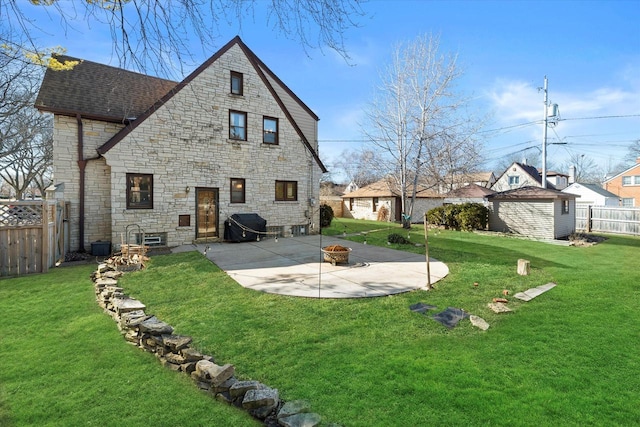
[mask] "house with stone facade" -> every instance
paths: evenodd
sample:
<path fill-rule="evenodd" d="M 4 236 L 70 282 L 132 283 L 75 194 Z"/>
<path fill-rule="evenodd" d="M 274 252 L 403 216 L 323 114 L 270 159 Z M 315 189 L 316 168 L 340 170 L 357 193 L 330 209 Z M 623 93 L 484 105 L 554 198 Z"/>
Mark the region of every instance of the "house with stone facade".
<path fill-rule="evenodd" d="M 70 71 L 46 71 L 36 104 L 40 112 L 54 113 L 54 183 L 57 189 L 56 196 L 70 202 L 69 224 L 70 250 L 85 250 L 93 241 L 111 241 L 116 250 L 121 242 L 139 243 L 144 235 L 145 243 L 172 246 L 222 238 L 225 221 L 234 214 L 255 213 L 266 219 L 269 233 L 291 234 L 312 233 L 319 229 L 319 179 L 326 170 L 317 154 L 317 116 L 237 36 L 179 83 L 83 60 Z"/>

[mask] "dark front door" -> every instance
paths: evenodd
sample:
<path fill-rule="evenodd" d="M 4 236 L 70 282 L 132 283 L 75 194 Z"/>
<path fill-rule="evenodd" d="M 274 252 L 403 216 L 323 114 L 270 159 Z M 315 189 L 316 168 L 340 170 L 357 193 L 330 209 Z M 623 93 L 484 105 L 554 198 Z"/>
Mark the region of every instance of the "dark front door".
<path fill-rule="evenodd" d="M 218 237 L 218 188 L 196 188 L 196 238 Z"/>

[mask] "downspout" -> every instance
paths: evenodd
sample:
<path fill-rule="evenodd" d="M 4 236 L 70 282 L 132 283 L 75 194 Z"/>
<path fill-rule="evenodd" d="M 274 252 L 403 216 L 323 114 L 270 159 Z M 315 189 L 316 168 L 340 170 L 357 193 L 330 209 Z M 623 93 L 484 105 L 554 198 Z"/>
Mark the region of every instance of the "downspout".
<path fill-rule="evenodd" d="M 85 203 L 85 172 L 87 160 L 84 159 L 83 146 L 83 126 L 82 119 L 80 114 L 76 114 L 77 126 L 78 163 L 79 169 L 79 232 L 79 252 L 85 252 L 84 243 L 84 227 L 85 223 L 84 219 Z"/>

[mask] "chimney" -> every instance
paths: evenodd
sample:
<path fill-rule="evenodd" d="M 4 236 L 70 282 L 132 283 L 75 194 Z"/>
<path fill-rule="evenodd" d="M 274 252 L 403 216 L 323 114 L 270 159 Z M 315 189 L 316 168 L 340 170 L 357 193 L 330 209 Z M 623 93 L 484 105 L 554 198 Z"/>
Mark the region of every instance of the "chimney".
<path fill-rule="evenodd" d="M 636 164 L 640 164 L 640 157 L 637 157 L 636 160 Z"/>
<path fill-rule="evenodd" d="M 576 169 L 577 168 L 573 165 L 572 164 L 569 168 L 569 177 L 568 181 L 570 185 L 571 184 L 575 183 Z"/>
<path fill-rule="evenodd" d="M 527 165 L 527 159 L 526 157 L 522 159 L 522 163 L 523 165 Z M 640 161 L 640 158 L 639 159 Z"/>

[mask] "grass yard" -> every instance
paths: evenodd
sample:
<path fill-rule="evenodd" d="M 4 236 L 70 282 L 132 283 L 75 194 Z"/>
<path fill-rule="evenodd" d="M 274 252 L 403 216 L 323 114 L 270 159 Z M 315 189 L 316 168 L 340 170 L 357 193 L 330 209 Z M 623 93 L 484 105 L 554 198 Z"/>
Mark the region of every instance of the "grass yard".
<path fill-rule="evenodd" d="M 218 403 L 195 388 L 190 380 L 161 366 L 155 357 L 127 344 L 117 330 L 115 322 L 98 307 L 89 277 L 95 266 L 57 268 L 47 274 L 0 280 L 0 316 L 2 323 L 0 334 L 0 427 L 39 426 L 205 426 L 254 426 L 260 425 L 242 411 Z"/>
<path fill-rule="evenodd" d="M 593 247 L 567 247 L 517 239 L 448 231 L 430 232 L 430 255 L 448 264 L 451 273 L 432 292 L 417 291 L 388 297 L 346 300 L 319 300 L 264 294 L 242 288 L 197 252 L 154 257 L 147 270 L 126 275 L 119 281 L 128 293 L 147 304 L 148 311 L 176 327 L 176 333 L 194 336 L 194 345 L 223 363 L 233 363 L 241 379 L 255 379 L 278 389 L 285 400 L 308 399 L 326 423 L 335 422 L 345 426 L 488 425 L 640 425 L 640 328 L 640 274 L 637 261 L 640 239 L 616 235 Z M 93 423 L 107 425 L 250 425 L 238 410 L 214 403 L 180 375 L 163 369 L 152 357 L 124 343 L 113 322 L 95 304 L 87 267 L 59 269 L 47 275 L 0 281 L 0 309 L 4 325 L 0 347 L 0 425 L 76 425 Z M 492 327 L 484 333 L 465 321 L 451 331 L 426 316 L 409 311 L 408 306 L 417 302 L 462 308 L 487 320 Z M 404 229 L 372 222 L 337 219 L 326 233 L 335 234 L 379 230 L 347 238 L 385 246 L 390 232 L 407 233 Z M 505 288 L 513 293 L 553 281 L 559 286 L 527 303 L 510 300 L 514 313 L 496 315 L 485 306 Z M 518 258 L 530 259 L 532 275 L 524 277 L 515 274 Z M 412 242 L 424 242 L 422 226 L 411 229 Z M 424 247 L 392 245 L 399 249 L 424 253 Z"/>

